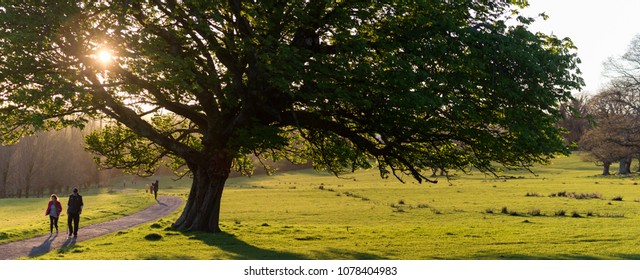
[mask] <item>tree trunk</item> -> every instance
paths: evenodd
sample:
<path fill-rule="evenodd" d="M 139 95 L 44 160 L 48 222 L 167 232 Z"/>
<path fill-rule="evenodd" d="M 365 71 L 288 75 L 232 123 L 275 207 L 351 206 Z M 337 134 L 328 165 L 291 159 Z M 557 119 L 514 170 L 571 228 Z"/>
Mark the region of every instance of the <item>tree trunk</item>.
<path fill-rule="evenodd" d="M 230 173 L 232 158 L 226 158 L 217 160 L 212 164 L 208 166 L 196 165 L 189 165 L 194 177 L 188 200 L 181 215 L 173 225 L 173 227 L 180 229 L 203 231 L 216 233 L 221 231 L 219 226 L 219 222 L 221 199 L 225 184 Z"/>
<path fill-rule="evenodd" d="M 602 175 L 607 176 L 611 175 L 610 174 L 610 169 L 611 163 L 609 162 L 604 162 L 603 165 L 603 171 Z"/>
<path fill-rule="evenodd" d="M 2 179 L 0 182 L 0 198 L 6 198 L 7 196 L 7 191 L 8 175 L 8 171 L 4 171 L 1 175 L 2 175 Z"/>
<path fill-rule="evenodd" d="M 621 159 L 619 163 L 619 170 L 618 174 L 623 175 L 628 174 L 630 173 L 630 169 L 629 160 L 627 159 Z"/>
<path fill-rule="evenodd" d="M 25 184 L 25 198 L 29 198 L 30 194 L 30 178 L 28 177 Z"/>

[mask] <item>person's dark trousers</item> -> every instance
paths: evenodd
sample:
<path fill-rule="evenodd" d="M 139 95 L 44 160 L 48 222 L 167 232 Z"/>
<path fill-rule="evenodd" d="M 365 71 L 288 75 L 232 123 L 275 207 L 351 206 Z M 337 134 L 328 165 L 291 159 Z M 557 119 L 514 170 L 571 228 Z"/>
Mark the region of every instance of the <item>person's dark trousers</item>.
<path fill-rule="evenodd" d="M 70 237 L 73 233 L 74 236 L 77 236 L 79 223 L 79 213 L 68 213 L 68 221 L 69 235 Z"/>
<path fill-rule="evenodd" d="M 50 232 L 52 232 L 55 225 L 56 232 L 58 232 L 58 217 L 56 217 L 50 216 Z"/>

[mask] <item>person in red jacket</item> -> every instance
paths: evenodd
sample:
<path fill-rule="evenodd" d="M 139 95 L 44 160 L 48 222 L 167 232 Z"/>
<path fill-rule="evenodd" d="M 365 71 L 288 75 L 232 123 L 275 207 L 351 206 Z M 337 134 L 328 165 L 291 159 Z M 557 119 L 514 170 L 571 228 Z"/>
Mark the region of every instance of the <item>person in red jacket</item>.
<path fill-rule="evenodd" d="M 58 199 L 57 195 L 56 194 L 52 194 L 49 201 L 45 215 L 49 215 L 50 219 L 50 236 L 51 236 L 53 232 L 53 231 L 54 226 L 56 230 L 56 234 L 58 234 L 58 219 L 62 212 L 62 206 Z"/>

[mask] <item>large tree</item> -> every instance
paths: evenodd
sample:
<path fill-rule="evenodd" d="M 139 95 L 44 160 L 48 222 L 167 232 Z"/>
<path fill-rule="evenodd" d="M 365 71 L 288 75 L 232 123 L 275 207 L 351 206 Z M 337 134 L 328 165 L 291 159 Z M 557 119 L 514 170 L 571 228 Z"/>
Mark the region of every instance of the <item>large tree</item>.
<path fill-rule="evenodd" d="M 633 123 L 637 122 L 621 115 L 612 115 L 597 119 L 597 125 L 585 132 L 579 143 L 581 149 L 588 152 L 584 157 L 585 160 L 594 162 L 599 165 L 603 165 L 603 171 L 602 175 L 610 175 L 610 167 L 613 162 L 620 162 L 618 174 L 627 174 L 631 172 L 631 162 L 634 156 L 637 156 L 640 149 L 640 128 Z"/>
<path fill-rule="evenodd" d="M 619 161 L 620 165 L 618 174 L 627 174 L 631 172 L 631 163 L 633 158 L 637 158 L 640 153 L 640 100 L 635 92 L 625 87 L 617 87 L 613 85 L 602 90 L 596 95 L 590 98 L 587 104 L 589 114 L 594 118 L 595 126 L 586 131 L 580 140 L 579 145 L 582 150 L 588 151 L 590 155 L 585 158 L 588 160 L 592 160 L 598 163 L 602 163 L 604 167 L 603 175 L 609 175 L 609 167 L 611 163 Z"/>
<path fill-rule="evenodd" d="M 570 99 L 570 92 L 583 84 L 577 73 L 577 58 L 571 41 L 527 30 L 533 19 L 518 16 L 511 1 L 464 0 L 460 1 L 192 1 L 3 1 L 0 8 L 0 127 L 5 143 L 34 131 L 71 125 L 80 126 L 92 118 L 101 117 L 110 120 L 103 130 L 88 137 L 88 145 L 103 165 L 124 168 L 148 174 L 162 162 L 193 175 L 193 184 L 184 210 L 174 227 L 218 232 L 220 203 L 226 179 L 233 168 L 250 172 L 251 158 L 311 159 L 316 167 L 338 174 L 361 168 L 378 167 L 382 176 L 427 180 L 433 165 L 448 169 L 474 167 L 486 172 L 495 172 L 499 167 L 526 167 L 546 161 L 552 154 L 567 152 L 556 124 L 560 114 L 557 105 Z"/>
<path fill-rule="evenodd" d="M 611 78 L 611 85 L 612 87 L 625 92 L 625 101 L 629 103 L 637 113 L 640 113 L 640 34 L 637 34 L 631 41 L 625 53 L 618 57 L 612 57 L 605 63 L 606 69 L 606 75 Z"/>
<path fill-rule="evenodd" d="M 630 123 L 629 130 L 635 127 L 635 131 L 638 131 L 637 123 L 640 118 L 640 34 L 634 37 L 631 41 L 626 52 L 619 57 L 612 58 L 605 64 L 607 67 L 607 75 L 611 78 L 610 87 L 618 93 L 616 101 L 624 106 L 628 109 L 629 113 L 627 114 L 630 119 Z M 638 148 L 636 148 L 637 152 L 635 156 L 638 157 Z M 628 160 L 627 165 L 630 165 L 630 160 Z M 640 145 L 640 141 L 636 145 Z"/>

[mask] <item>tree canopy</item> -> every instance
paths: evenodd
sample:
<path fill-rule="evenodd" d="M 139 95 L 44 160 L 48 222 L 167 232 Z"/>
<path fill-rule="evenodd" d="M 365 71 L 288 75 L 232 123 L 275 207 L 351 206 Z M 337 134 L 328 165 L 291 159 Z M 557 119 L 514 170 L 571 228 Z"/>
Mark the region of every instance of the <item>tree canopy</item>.
<path fill-rule="evenodd" d="M 559 103 L 571 99 L 571 91 L 581 86 L 575 49 L 570 40 L 527 30 L 533 19 L 518 15 L 511 1 L 277 1 L 7 1 L 0 4 L 0 131 L 3 142 L 10 142 L 39 130 L 82 125 L 94 118 L 107 118 L 112 124 L 87 138 L 88 149 L 96 153 L 101 164 L 149 174 L 161 163 L 191 173 L 195 178 L 185 210 L 175 225 L 180 228 L 217 231 L 221 192 L 231 167 L 249 172 L 253 158 L 312 160 L 315 166 L 339 174 L 362 168 L 378 167 L 382 176 L 427 180 L 431 167 L 451 169 L 473 167 L 489 173 L 500 167 L 526 167 L 546 161 L 552 154 L 568 152 L 556 123 L 560 116 Z"/>
<path fill-rule="evenodd" d="M 640 35 L 638 35 L 631 42 L 626 52 L 620 57 L 612 58 L 606 63 L 608 75 L 611 79 L 609 86 L 603 89 L 589 100 L 590 113 L 595 117 L 597 125 L 587 132 L 580 143 L 582 149 L 588 151 L 590 158 L 605 165 L 604 174 L 609 175 L 608 166 L 613 162 L 620 161 L 620 169 L 618 174 L 626 174 L 631 172 L 630 168 L 632 159 L 640 156 L 640 127 L 637 123 L 640 119 Z"/>

